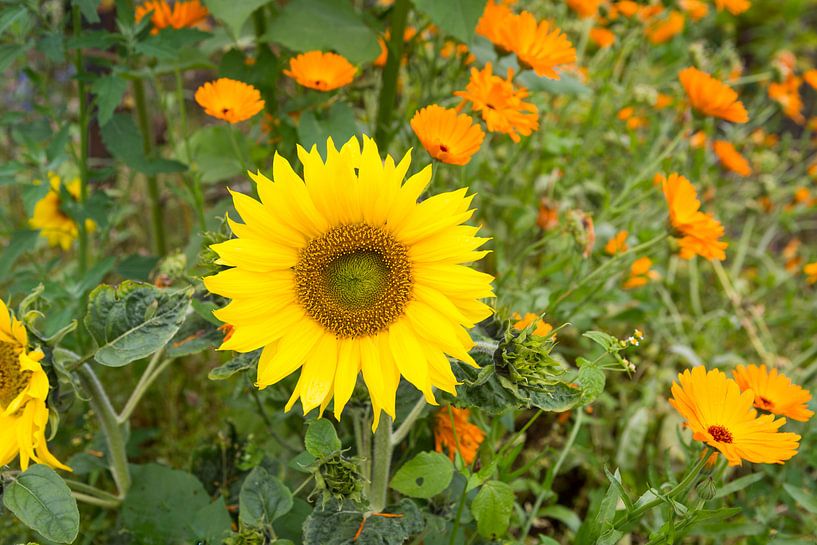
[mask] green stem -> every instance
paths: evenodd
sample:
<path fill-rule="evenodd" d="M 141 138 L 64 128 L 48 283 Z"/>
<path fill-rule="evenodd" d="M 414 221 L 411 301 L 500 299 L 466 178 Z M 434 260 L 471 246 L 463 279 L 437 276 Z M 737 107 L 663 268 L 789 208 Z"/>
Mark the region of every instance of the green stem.
<path fill-rule="evenodd" d="M 88 177 L 89 129 L 89 118 L 87 93 L 83 77 L 84 66 L 82 48 L 77 48 L 75 55 L 75 66 L 78 86 L 79 104 L 80 151 L 78 161 L 80 185 L 79 202 L 84 214 L 84 205 L 88 196 Z M 85 219 L 77 221 L 79 251 L 79 272 L 84 275 L 88 268 L 88 233 Z M 72 13 L 73 19 L 73 33 L 76 38 L 81 34 L 81 14 L 78 6 L 74 4 Z"/>
<path fill-rule="evenodd" d="M 99 489 L 91 485 L 70 479 L 63 479 L 72 491 L 76 499 L 91 504 L 106 508 L 113 509 L 117 508 L 121 503 L 122 499 L 114 495 Z"/>
<path fill-rule="evenodd" d="M 164 370 L 168 366 L 174 361 L 172 358 L 161 360 L 163 353 L 163 349 L 154 354 L 136 386 L 132 392 L 125 406 L 117 417 L 118 424 L 123 424 L 129 420 L 141 399 L 153 383 Z"/>
<path fill-rule="evenodd" d="M 374 441 L 370 491 L 369 496 L 370 510 L 375 513 L 382 512 L 387 503 L 387 496 L 391 462 L 393 449 L 392 440 L 392 422 L 390 416 L 383 415 L 374 436 Z"/>
<path fill-rule="evenodd" d="M 175 72 L 177 101 L 179 110 L 181 138 L 184 144 L 186 160 L 188 163 L 192 162 L 192 155 L 187 130 L 187 117 L 183 81 L 180 70 L 176 69 Z M 192 195 L 196 213 L 201 231 L 206 231 L 206 224 L 204 212 L 204 203 L 203 194 L 200 181 L 200 177 L 197 172 L 191 172 L 191 180 L 190 191 Z"/>
<path fill-rule="evenodd" d="M 474 342 L 474 346 L 470 349 L 472 350 L 489 355 L 493 355 L 498 348 L 498 343 L 494 341 L 484 341 L 478 340 Z"/>
<path fill-rule="evenodd" d="M 236 156 L 240 163 L 242 168 L 242 176 L 245 176 L 248 170 L 243 154 L 239 146 L 235 133 L 236 127 L 231 123 L 229 133 L 231 143 Z"/>
<path fill-rule="evenodd" d="M 393 6 L 390 22 L 390 40 L 388 44 L 388 54 L 386 64 L 383 70 L 381 87 L 376 121 L 375 140 L 381 150 L 387 150 L 391 134 L 390 127 L 392 115 L 394 109 L 397 92 L 397 86 L 404 45 L 404 33 L 410 4 L 410 0 L 396 0 Z"/>
<path fill-rule="evenodd" d="M 160 191 L 156 175 L 147 175 L 148 192 L 150 203 L 154 242 L 154 248 L 158 255 L 162 256 L 166 254 L 166 244 L 163 220 L 163 214 Z M 143 140 L 143 148 L 145 155 L 151 156 L 153 151 L 152 127 L 151 127 L 146 104 L 144 84 L 141 79 L 134 79 L 133 84 L 133 91 L 139 125 Z"/>
<path fill-rule="evenodd" d="M 124 497 L 129 489 L 131 484 L 129 469 L 126 452 L 126 443 L 122 428 L 117 421 L 117 416 L 103 386 L 100 382 L 92 368 L 89 364 L 84 364 L 77 372 L 80 381 L 89 398 L 89 403 L 99 420 L 101 428 L 106 440 L 110 458 L 110 469 L 120 497 Z"/>
<path fill-rule="evenodd" d="M 108 509 L 117 509 L 121 504 L 121 500 L 107 500 L 94 496 L 72 491 L 71 494 L 76 500 L 92 505 Z"/>
<path fill-rule="evenodd" d="M 391 439 L 392 445 L 393 447 L 399 444 L 408 434 L 416 421 L 422 413 L 426 405 L 425 397 L 421 395 L 417 402 L 401 424 L 393 433 Z"/>

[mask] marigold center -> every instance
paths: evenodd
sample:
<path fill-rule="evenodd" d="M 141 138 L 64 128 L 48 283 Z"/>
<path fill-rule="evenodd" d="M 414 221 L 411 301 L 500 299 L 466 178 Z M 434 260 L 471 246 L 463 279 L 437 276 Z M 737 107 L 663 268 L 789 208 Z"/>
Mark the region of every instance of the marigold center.
<path fill-rule="evenodd" d="M 733 443 L 733 438 L 731 432 L 723 426 L 719 425 L 709 426 L 708 431 L 712 436 L 715 441 L 726 443 Z"/>

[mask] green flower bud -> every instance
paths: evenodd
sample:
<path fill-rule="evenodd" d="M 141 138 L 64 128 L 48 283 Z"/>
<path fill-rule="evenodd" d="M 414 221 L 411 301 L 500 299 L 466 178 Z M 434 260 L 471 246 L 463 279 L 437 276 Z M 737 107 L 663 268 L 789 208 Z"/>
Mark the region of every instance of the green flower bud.
<path fill-rule="evenodd" d="M 710 500 L 714 498 L 717 492 L 717 488 L 712 478 L 711 477 L 707 477 L 696 486 L 696 492 L 699 497 L 704 500 Z"/>

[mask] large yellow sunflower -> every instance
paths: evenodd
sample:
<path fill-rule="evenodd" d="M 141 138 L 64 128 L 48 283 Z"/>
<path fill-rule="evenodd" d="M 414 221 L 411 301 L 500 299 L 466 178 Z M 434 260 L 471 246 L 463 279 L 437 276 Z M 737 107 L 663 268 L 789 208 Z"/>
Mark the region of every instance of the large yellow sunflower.
<path fill-rule="evenodd" d="M 325 162 L 315 148 L 297 150 L 305 171 L 302 179 L 285 158 L 275 154 L 272 181 L 260 173 L 252 174 L 261 202 L 241 193 L 232 192 L 235 208 L 245 223 L 229 222 L 236 238 L 211 246 L 227 269 L 203 280 L 210 291 L 233 300 L 214 315 L 235 328 L 232 335 L 219 349 L 246 352 L 263 347 L 258 367 L 257 386 L 264 389 L 301 368 L 300 376 L 286 410 L 300 398 L 305 414 L 318 406 L 322 412 L 334 397 L 334 414 L 339 418 L 361 371 L 372 401 L 375 429 L 383 410 L 394 419 L 396 390 L 401 376 L 419 389 L 429 403 L 435 403 L 433 387 L 455 394 L 456 381 L 446 355 L 476 365 L 468 353 L 473 344 L 467 330 L 493 312 L 479 299 L 493 297 L 490 275 L 473 270 L 464 264 L 481 259 L 487 252 L 479 249 L 487 239 L 476 236 L 479 227 L 461 225 L 473 215 L 466 189 L 442 193 L 417 202 L 431 178 L 431 166 L 405 179 L 411 159 L 408 153 L 398 164 L 389 156 L 382 160 L 374 141 L 364 136 L 362 145 L 353 137 L 338 151 L 329 138 Z"/>
<path fill-rule="evenodd" d="M 27 352 L 28 342 L 27 333 L 22 323 L 12 317 L 4 302 L 0 299 L 0 466 L 8 464 L 19 455 L 20 466 L 23 470 L 27 469 L 31 460 L 35 462 L 70 471 L 70 468 L 59 462 L 48 450 L 45 434 L 49 414 L 45 401 L 49 391 L 49 380 L 39 362 L 45 355 L 39 350 Z"/>

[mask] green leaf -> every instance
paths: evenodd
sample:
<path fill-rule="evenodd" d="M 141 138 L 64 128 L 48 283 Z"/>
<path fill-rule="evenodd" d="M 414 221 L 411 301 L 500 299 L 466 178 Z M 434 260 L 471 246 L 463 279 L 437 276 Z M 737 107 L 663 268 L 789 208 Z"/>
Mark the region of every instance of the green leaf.
<path fill-rule="evenodd" d="M 29 49 L 30 45 L 7 44 L 5 45 L 0 45 L 0 72 L 5 71 L 17 58 L 25 53 Z"/>
<path fill-rule="evenodd" d="M 88 310 L 84 320 L 86 327 L 99 345 L 94 357 L 98 363 L 109 366 L 118 367 L 147 356 L 164 346 L 179 330 L 189 307 L 192 288 L 182 291 L 163 290 L 148 284 L 126 281 L 115 288 L 107 285 L 100 285 L 92 291 L 89 297 Z"/>
<path fill-rule="evenodd" d="M 360 15 L 347 0 L 299 0 L 295 2 L 288 2 L 271 23 L 266 38 L 295 51 L 302 52 L 313 50 L 334 50 L 356 64 L 372 61 L 379 55 L 380 50 L 376 35 L 364 22 Z"/>
<path fill-rule="evenodd" d="M 221 344 L 223 340 L 224 336 L 223 332 L 218 330 L 213 324 L 194 313 L 190 313 L 178 331 L 168 343 L 166 350 L 167 356 L 174 358 L 197 353 L 213 348 Z"/>
<path fill-rule="evenodd" d="M 510 523 L 510 517 L 513 511 L 514 499 L 513 489 L 506 483 L 499 481 L 488 481 L 478 492 L 471 505 L 471 510 L 477 522 L 478 532 L 484 537 L 494 539 L 505 534 Z"/>
<path fill-rule="evenodd" d="M 239 372 L 254 368 L 257 364 L 261 351 L 260 349 L 247 353 L 239 353 L 225 364 L 211 370 L 208 374 L 209 380 L 224 380 Z"/>
<path fill-rule="evenodd" d="M 27 21 L 28 17 L 28 7 L 24 4 L 5 9 L 0 12 L 0 37 L 4 34 L 7 29 L 19 21 Z"/>
<path fill-rule="evenodd" d="M 223 497 L 219 497 L 217 500 L 199 510 L 195 515 L 191 522 L 192 532 L 197 540 L 203 540 L 209 543 L 218 544 L 222 543 L 224 539 L 230 535 L 231 531 L 232 519 L 226 507 L 225 502 Z"/>
<path fill-rule="evenodd" d="M 417 498 L 428 499 L 444 491 L 450 485 L 454 472 L 454 466 L 448 457 L 438 452 L 421 452 L 404 464 L 395 474 L 391 482 L 391 487 L 404 495 Z"/>
<path fill-rule="evenodd" d="M 261 528 L 270 526 L 274 520 L 289 513 L 294 506 L 292 493 L 280 480 L 272 476 L 262 466 L 256 466 L 245 479 L 240 491 L 239 500 L 239 520 L 243 526 Z"/>
<path fill-rule="evenodd" d="M 257 9 L 271 2 L 271 0 L 242 0 L 238 2 L 231 0 L 205 0 L 205 5 L 213 16 L 223 22 L 227 27 L 233 37 L 238 38 L 244 24 L 253 12 Z"/>
<path fill-rule="evenodd" d="M 100 20 L 97 10 L 100 0 L 72 0 L 72 4 L 78 6 L 84 18 L 90 23 L 98 23 Z"/>
<path fill-rule="evenodd" d="M 618 338 L 601 331 L 588 331 L 581 335 L 591 340 L 603 348 L 608 352 L 619 352 L 621 348 Z"/>
<path fill-rule="evenodd" d="M 298 137 L 302 146 L 309 150 L 316 144 L 322 156 L 326 157 L 327 138 L 331 137 L 336 147 L 338 147 L 346 142 L 357 132 L 357 128 L 353 111 L 346 103 L 338 102 L 331 107 L 328 111 L 316 113 L 312 111 L 302 113 L 298 129 Z"/>
<path fill-rule="evenodd" d="M 19 257 L 26 252 L 34 248 L 39 231 L 29 230 L 19 230 L 13 232 L 7 245 L 0 254 L 0 277 L 5 276 L 11 269 Z"/>
<path fill-rule="evenodd" d="M 739 478 L 732 481 L 717 490 L 715 494 L 715 498 L 721 498 L 727 496 L 744 489 L 761 480 L 766 476 L 762 473 L 753 473 Z"/>
<path fill-rule="evenodd" d="M 104 126 L 111 118 L 116 108 L 121 101 L 127 88 L 127 82 L 122 78 L 112 75 L 108 75 L 99 78 L 92 83 L 91 90 L 96 97 L 98 112 L 98 121 L 100 126 Z"/>
<path fill-rule="evenodd" d="M 221 181 L 233 177 L 242 173 L 242 163 L 237 157 L 230 136 L 231 127 L 224 125 L 212 125 L 201 128 L 191 135 L 190 142 L 192 161 L 197 171 L 202 173 L 202 183 L 211 183 Z M 250 148 L 246 138 L 240 133 L 235 135 L 239 148 L 245 152 Z"/>
<path fill-rule="evenodd" d="M 333 501 L 313 511 L 304 523 L 303 545 L 402 545 L 408 542 L 410 538 L 422 532 L 425 526 L 423 515 L 411 500 L 403 499 L 397 507 L 387 508 L 385 512 L 402 515 L 398 517 L 385 517 L 373 515 L 367 518 L 360 534 L 356 535 L 365 516 L 351 501 L 340 504 Z"/>
<path fill-rule="evenodd" d="M 190 473 L 151 463 L 146 465 L 130 465 L 133 483 L 121 508 L 121 518 L 123 525 L 136 538 L 135 542 L 141 545 L 163 545 L 196 539 L 195 521 L 201 521 L 200 510 L 212 508 L 210 499 L 200 481 Z"/>
<path fill-rule="evenodd" d="M 160 173 L 169 173 L 182 172 L 188 169 L 186 165 L 177 161 L 158 158 L 147 158 L 144 153 L 142 137 L 132 118 L 129 114 L 114 114 L 110 121 L 101 128 L 101 134 L 103 142 L 112 155 L 123 162 L 129 167 L 147 175 L 154 175 Z"/>
<path fill-rule="evenodd" d="M 805 490 L 794 486 L 788 483 L 784 483 L 783 486 L 785 490 L 795 501 L 798 505 L 810 513 L 817 515 L 817 498 L 813 495 Z"/>
<path fill-rule="evenodd" d="M 3 503 L 20 521 L 46 538 L 57 543 L 73 543 L 77 537 L 79 529 L 79 513 L 76 501 L 72 496 L 69 488 L 56 472 L 47 466 L 37 464 L 30 467 L 8 486 L 4 490 Z"/>
<path fill-rule="evenodd" d="M 598 397 L 604 390 L 606 379 L 604 372 L 598 365 L 583 358 L 577 358 L 577 362 L 580 368 L 575 382 L 580 385 L 582 390 L 582 400 L 584 404 L 590 403 Z"/>
<path fill-rule="evenodd" d="M 641 407 L 626 420 L 626 425 L 618 442 L 619 446 L 616 456 L 616 464 L 623 470 L 630 470 L 636 467 L 639 462 L 641 453 L 649 424 L 649 410 L 645 407 Z"/>
<path fill-rule="evenodd" d="M 333 425 L 329 420 L 321 418 L 312 422 L 308 427 L 305 438 L 305 444 L 307 452 L 318 458 L 328 456 L 340 450 L 342 445 Z"/>
<path fill-rule="evenodd" d="M 414 0 L 415 7 L 424 13 L 441 29 L 448 34 L 467 44 L 473 39 L 476 26 L 484 10 L 486 4 L 486 0 L 450 0 L 443 2 L 436 0 Z"/>
<path fill-rule="evenodd" d="M 177 29 L 171 28 L 167 28 L 154 35 L 150 35 L 141 42 L 137 43 L 135 47 L 136 51 L 142 54 L 166 61 L 173 61 L 178 58 L 181 50 L 186 47 L 190 46 L 207 38 L 210 34 L 194 28 L 183 28 Z"/>

